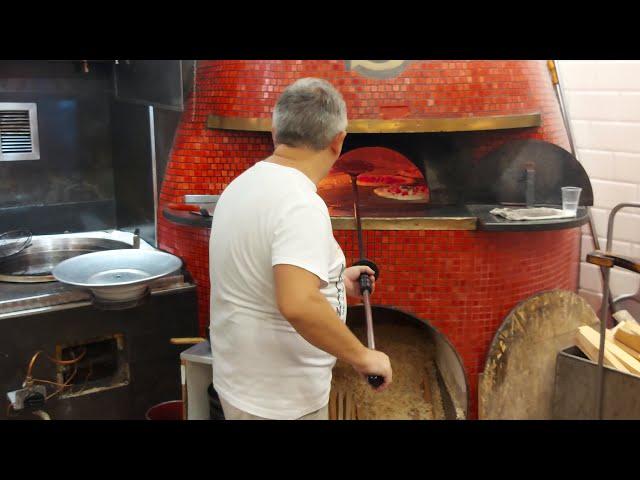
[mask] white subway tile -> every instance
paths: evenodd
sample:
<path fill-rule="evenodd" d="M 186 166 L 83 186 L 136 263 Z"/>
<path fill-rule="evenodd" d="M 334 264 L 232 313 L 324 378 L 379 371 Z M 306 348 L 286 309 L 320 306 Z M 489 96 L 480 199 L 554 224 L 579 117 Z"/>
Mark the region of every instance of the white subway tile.
<path fill-rule="evenodd" d="M 631 272 L 617 268 L 614 268 L 611 273 L 610 278 L 610 285 L 612 296 L 614 298 L 620 295 L 632 294 L 636 292 L 640 285 L 640 276 L 636 273 Z"/>
<path fill-rule="evenodd" d="M 590 122 L 585 120 L 573 119 L 572 117 L 571 123 L 571 127 L 574 139 L 574 142 L 577 149 L 584 148 L 585 149 L 589 148 L 590 136 Z"/>
<path fill-rule="evenodd" d="M 558 62 L 557 61 L 562 87 L 568 90 L 575 89 L 591 89 L 595 87 L 596 67 L 593 61 L 585 61 L 563 60 Z"/>
<path fill-rule="evenodd" d="M 591 182 L 594 194 L 594 206 L 609 208 L 611 208 L 620 203 L 634 201 L 637 196 L 637 185 L 629 183 L 614 182 L 599 180 L 591 180 Z M 602 233 L 598 232 L 599 236 Z"/>
<path fill-rule="evenodd" d="M 585 263 L 580 263 L 580 287 L 586 289 L 596 292 L 601 292 L 602 286 L 601 274 L 598 267 L 594 265 Z"/>
<path fill-rule="evenodd" d="M 581 143 L 579 147 L 596 150 L 608 150 L 626 152 L 640 152 L 640 123 L 628 123 L 597 121 L 590 121 L 586 136 Z"/>
<path fill-rule="evenodd" d="M 612 243 L 612 251 L 619 255 L 630 256 L 631 254 L 631 248 L 632 244 L 629 242 L 619 241 L 614 239 Z M 601 244 L 604 248 L 606 245 L 606 239 L 602 239 Z"/>
<path fill-rule="evenodd" d="M 614 239 L 636 243 L 640 243 L 640 215 L 635 215 L 626 213 L 622 213 L 626 211 L 638 211 L 638 209 L 625 209 L 616 214 L 614 221 L 613 236 Z M 598 232 L 598 235 L 607 234 L 603 232 L 603 233 Z"/>
<path fill-rule="evenodd" d="M 581 261 L 585 260 L 587 254 L 594 250 L 594 249 L 590 235 L 583 235 L 581 238 L 581 250 L 580 257 Z"/>
<path fill-rule="evenodd" d="M 640 184 L 640 154 L 626 153 L 615 152 L 613 155 L 613 179 L 628 182 L 632 182 Z"/>
<path fill-rule="evenodd" d="M 620 92 L 616 101 L 617 105 L 616 112 L 618 121 L 640 121 L 640 92 Z"/>
<path fill-rule="evenodd" d="M 635 243 L 640 243 L 640 215 L 636 215 L 624 213 L 626 211 L 635 211 L 632 209 L 625 209 L 617 213 L 614 219 L 613 236 L 614 240 Z M 592 208 L 591 211 L 595 226 L 596 232 L 599 238 L 605 239 L 607 235 L 608 221 L 610 210 L 598 208 Z M 605 248 L 606 242 L 601 240 L 601 247 Z"/>
<path fill-rule="evenodd" d="M 619 112 L 620 108 L 618 92 L 598 92 L 572 91 L 567 95 L 570 100 L 569 115 L 573 118 L 579 120 L 602 120 L 621 121 Z"/>
<path fill-rule="evenodd" d="M 585 169 L 590 178 L 605 180 L 615 180 L 614 169 L 613 154 L 609 151 L 600 151 L 583 149 L 579 149 L 577 157 Z"/>
<path fill-rule="evenodd" d="M 593 207 L 591 211 L 592 216 L 596 232 L 599 238 L 604 236 L 606 237 L 608 217 L 610 210 L 606 209 Z"/>
<path fill-rule="evenodd" d="M 592 84 L 594 89 L 619 90 L 640 90 L 640 62 L 635 60 L 629 61 L 600 61 L 595 66 L 595 73 Z"/>
<path fill-rule="evenodd" d="M 623 241 L 616 240 L 614 239 L 612 243 L 612 251 L 618 254 L 628 256 L 632 256 L 632 243 Z M 583 235 L 581 243 L 581 259 L 585 259 L 586 254 L 592 252 L 595 248 L 592 241 L 592 237 L 589 235 Z M 605 250 L 606 246 L 606 238 L 603 236 L 599 238 L 600 249 Z"/>

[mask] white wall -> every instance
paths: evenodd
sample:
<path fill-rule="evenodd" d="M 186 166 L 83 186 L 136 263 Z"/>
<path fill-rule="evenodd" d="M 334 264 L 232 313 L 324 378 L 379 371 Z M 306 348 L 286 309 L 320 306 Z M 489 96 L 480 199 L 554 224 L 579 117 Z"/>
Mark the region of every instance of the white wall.
<path fill-rule="evenodd" d="M 640 61 L 574 61 L 565 60 L 557 62 L 564 96 L 572 127 L 577 156 L 591 178 L 594 194 L 594 206 L 592 210 L 601 249 L 605 248 L 608 216 L 613 205 L 623 202 L 640 200 Z M 620 254 L 640 257 L 640 209 L 623 209 L 615 218 L 613 250 Z M 583 229 L 580 292 L 595 307 L 599 306 L 602 288 L 601 277 L 597 267 L 584 262 L 585 254 L 594 249 L 587 225 Z M 640 285 L 640 275 L 615 269 L 610 277 L 613 297 L 625 293 L 634 293 Z"/>

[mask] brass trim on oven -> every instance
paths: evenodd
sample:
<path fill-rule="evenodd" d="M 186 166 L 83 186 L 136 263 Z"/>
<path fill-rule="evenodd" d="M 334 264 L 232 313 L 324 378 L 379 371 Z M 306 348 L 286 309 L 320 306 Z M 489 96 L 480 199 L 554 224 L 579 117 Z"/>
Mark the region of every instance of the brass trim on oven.
<path fill-rule="evenodd" d="M 270 132 L 271 130 L 271 118 L 251 118 L 229 117 L 214 115 L 208 115 L 207 127 L 213 129 L 245 131 Z"/>
<path fill-rule="evenodd" d="M 361 219 L 363 230 L 476 230 L 476 217 L 409 217 L 381 218 L 365 217 Z M 356 223 L 354 217 L 331 217 L 332 225 L 333 229 L 340 230 L 356 230 Z"/>
<path fill-rule="evenodd" d="M 349 121 L 347 128 L 347 133 L 414 133 L 447 132 L 478 131 L 533 127 L 541 126 L 541 116 L 538 112 L 527 114 L 472 117 L 409 119 L 396 119 L 392 120 L 370 119 L 358 119 Z M 271 118 L 251 118 L 229 117 L 214 115 L 208 115 L 207 127 L 213 129 L 264 132 L 271 132 Z"/>

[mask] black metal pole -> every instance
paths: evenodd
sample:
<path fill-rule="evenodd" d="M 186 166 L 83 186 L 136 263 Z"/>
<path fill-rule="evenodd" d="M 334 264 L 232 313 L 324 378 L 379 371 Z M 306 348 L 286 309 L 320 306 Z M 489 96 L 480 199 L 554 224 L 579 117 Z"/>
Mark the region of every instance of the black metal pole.
<path fill-rule="evenodd" d="M 609 281 L 610 268 L 605 268 L 604 277 L 603 294 L 603 298 L 601 306 L 600 325 L 600 338 L 598 359 L 597 382 L 596 411 L 596 419 L 602 420 L 603 416 L 604 373 L 604 360 L 606 328 L 608 314 L 609 287 L 608 289 Z"/>
<path fill-rule="evenodd" d="M 359 282 L 362 295 L 365 314 L 367 334 L 367 345 L 371 350 L 375 349 L 375 344 L 372 315 L 370 302 L 371 284 L 368 274 L 362 273 L 359 278 Z M 362 230 L 357 182 L 357 175 L 351 174 L 352 185 L 354 196 L 354 211 L 358 240 L 360 259 L 365 261 L 366 253 L 362 234 Z M 377 389 L 384 381 L 384 377 L 377 375 L 369 375 L 367 379 L 370 385 Z"/>
<path fill-rule="evenodd" d="M 366 258 L 366 253 L 363 240 L 361 222 L 358 191 L 357 184 L 357 175 L 351 175 L 353 193 L 354 195 L 354 212 L 356 223 L 357 234 L 360 258 L 362 259 Z"/>

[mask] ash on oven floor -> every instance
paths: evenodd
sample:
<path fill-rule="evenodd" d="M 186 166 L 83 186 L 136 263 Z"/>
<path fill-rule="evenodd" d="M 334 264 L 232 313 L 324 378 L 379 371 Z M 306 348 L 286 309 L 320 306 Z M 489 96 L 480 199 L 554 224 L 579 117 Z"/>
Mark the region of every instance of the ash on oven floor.
<path fill-rule="evenodd" d="M 338 360 L 333 372 L 332 388 L 350 392 L 357 407 L 358 419 L 363 420 L 385 419 L 396 420 L 429 420 L 450 418 L 445 411 L 443 397 L 448 395 L 443 390 L 443 384 L 434 361 L 434 346 L 428 335 L 412 325 L 378 325 L 375 330 L 376 340 L 376 348 L 386 353 L 390 358 L 393 370 L 393 383 L 386 391 L 379 393 L 374 392 L 366 381 L 356 373 L 352 367 Z M 352 332 L 363 342 L 367 338 L 364 328 L 355 327 Z"/>

